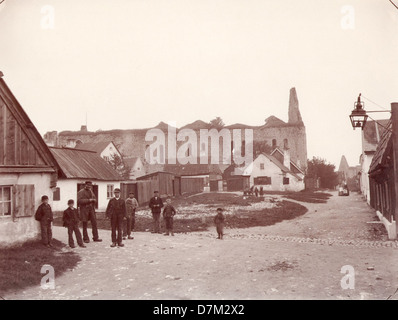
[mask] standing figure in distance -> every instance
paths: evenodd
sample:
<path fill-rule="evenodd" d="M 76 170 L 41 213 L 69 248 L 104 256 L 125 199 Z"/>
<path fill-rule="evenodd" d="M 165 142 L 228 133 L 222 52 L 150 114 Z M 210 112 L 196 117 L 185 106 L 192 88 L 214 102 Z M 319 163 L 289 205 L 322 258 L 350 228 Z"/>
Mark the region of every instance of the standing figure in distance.
<path fill-rule="evenodd" d="M 86 181 L 84 189 L 80 190 L 77 195 L 77 204 L 79 208 L 80 212 L 80 217 L 83 223 L 83 239 L 86 244 L 90 242 L 87 229 L 89 220 L 91 223 L 93 239 L 94 242 L 100 242 L 103 240 L 99 238 L 98 233 L 97 223 L 95 209 L 96 198 L 92 190 L 92 181 Z"/>
<path fill-rule="evenodd" d="M 166 204 L 163 210 L 163 217 L 165 221 L 166 229 L 165 237 L 166 236 L 168 236 L 171 232 L 171 236 L 174 236 L 173 229 L 173 218 L 176 213 L 176 212 L 175 208 L 171 205 L 171 198 L 167 198 L 166 200 Z"/>
<path fill-rule="evenodd" d="M 86 247 L 83 242 L 82 236 L 79 229 L 79 220 L 78 211 L 74 206 L 74 200 L 70 199 L 72 200 L 68 200 L 67 205 L 68 203 L 68 208 L 64 211 L 63 216 L 63 224 L 68 230 L 68 241 L 69 245 L 71 248 L 75 248 L 73 236 L 73 232 L 75 233 L 76 239 L 77 242 L 80 247 L 84 248 Z"/>
<path fill-rule="evenodd" d="M 222 212 L 223 212 L 223 209 L 221 208 L 217 208 L 217 214 L 214 219 L 215 225 L 216 223 L 216 228 L 218 235 L 217 239 L 223 240 L 223 234 L 225 217 Z"/>
<path fill-rule="evenodd" d="M 42 203 L 41 204 L 38 208 L 35 214 L 35 220 L 40 221 L 41 233 L 42 243 L 47 247 L 52 247 L 51 240 L 52 242 L 52 229 L 53 213 L 50 205 L 48 204 L 49 200 L 48 196 L 44 195 L 41 198 Z"/>
<path fill-rule="evenodd" d="M 126 219 L 124 223 L 123 234 L 123 240 L 125 240 L 127 236 L 128 238 L 129 239 L 133 239 L 135 238 L 131 236 L 131 234 L 134 229 L 135 223 L 135 212 L 139 205 L 134 195 L 134 192 L 130 192 L 128 197 L 125 202 L 126 202 Z"/>
<path fill-rule="evenodd" d="M 126 219 L 126 205 L 124 200 L 120 198 L 120 189 L 116 188 L 114 191 L 115 198 L 110 199 L 106 210 L 106 215 L 111 221 L 111 227 L 112 233 L 111 231 L 112 242 L 111 247 L 116 247 L 116 242 L 120 248 L 124 246 L 122 242 L 122 234 L 123 220 Z"/>
<path fill-rule="evenodd" d="M 161 208 L 163 207 L 163 203 L 161 198 L 159 197 L 159 193 L 160 192 L 156 191 L 154 193 L 154 197 L 151 198 L 149 203 L 149 207 L 151 208 L 153 218 L 154 226 L 152 233 L 161 233 L 160 230 L 160 220 Z"/>

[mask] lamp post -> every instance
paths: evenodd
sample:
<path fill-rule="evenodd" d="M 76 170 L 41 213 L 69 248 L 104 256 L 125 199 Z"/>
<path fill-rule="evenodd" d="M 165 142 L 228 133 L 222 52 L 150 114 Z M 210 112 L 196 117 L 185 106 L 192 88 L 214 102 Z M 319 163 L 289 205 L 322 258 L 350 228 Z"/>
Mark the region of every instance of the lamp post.
<path fill-rule="evenodd" d="M 364 103 L 360 100 L 361 94 L 359 94 L 358 98 L 354 105 L 354 110 L 351 111 L 350 119 L 353 129 L 360 128 L 363 130 L 366 124 L 368 117 L 367 113 L 384 112 L 391 112 L 391 120 L 392 128 L 391 132 L 393 155 L 394 177 L 394 193 L 395 201 L 394 214 L 393 216 L 396 223 L 392 225 L 393 227 L 393 239 L 396 239 L 397 235 L 398 201 L 398 133 L 398 103 L 391 103 L 391 111 L 365 111 L 364 107 Z M 394 221 L 391 221 L 392 224 Z M 385 129 L 388 130 L 388 128 Z"/>

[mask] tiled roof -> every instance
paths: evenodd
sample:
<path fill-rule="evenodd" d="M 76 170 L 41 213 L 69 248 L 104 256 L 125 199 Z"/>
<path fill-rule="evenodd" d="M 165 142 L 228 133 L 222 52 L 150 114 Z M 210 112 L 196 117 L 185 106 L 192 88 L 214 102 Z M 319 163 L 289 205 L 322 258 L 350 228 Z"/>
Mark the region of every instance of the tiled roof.
<path fill-rule="evenodd" d="M 61 170 L 63 178 L 73 178 L 97 180 L 114 181 L 119 181 L 123 180 L 115 170 L 103 159 L 96 152 L 80 150 L 69 148 L 60 148 L 50 147 L 51 152 L 56 160 Z"/>

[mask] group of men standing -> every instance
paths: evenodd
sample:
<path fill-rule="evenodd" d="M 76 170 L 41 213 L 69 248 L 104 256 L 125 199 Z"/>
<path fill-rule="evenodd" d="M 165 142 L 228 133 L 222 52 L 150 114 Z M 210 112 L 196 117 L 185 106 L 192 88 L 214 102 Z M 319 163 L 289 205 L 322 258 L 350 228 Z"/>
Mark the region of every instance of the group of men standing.
<path fill-rule="evenodd" d="M 124 245 L 122 242 L 123 239 L 135 239 L 131 236 L 135 223 L 135 212 L 138 206 L 138 203 L 134 196 L 133 192 L 129 192 L 129 197 L 125 200 L 120 197 L 121 192 L 119 188 L 114 189 L 114 197 L 110 199 L 106 210 L 106 217 L 110 219 L 112 232 L 111 233 L 112 242 L 111 247 L 116 247 L 116 245 L 123 247 Z M 95 210 L 96 198 L 92 190 L 92 181 L 86 181 L 84 189 L 80 190 L 77 195 L 77 204 L 80 210 L 80 215 L 83 225 L 83 241 L 86 243 L 90 242 L 87 229 L 89 220 L 91 222 L 93 241 L 98 242 L 103 241 L 99 237 Z"/>
<path fill-rule="evenodd" d="M 121 192 L 119 188 L 114 189 L 114 197 L 110 199 L 106 209 L 106 217 L 111 221 L 111 238 L 112 242 L 111 247 L 123 247 L 122 239 L 133 239 L 132 234 L 135 224 L 135 212 L 139 205 L 135 197 L 134 192 L 129 192 L 129 197 L 125 200 L 121 198 Z M 93 242 L 100 242 L 103 240 L 99 238 L 95 210 L 96 198 L 92 189 L 92 181 L 86 181 L 84 188 L 77 193 L 77 205 L 80 210 L 80 216 L 83 226 L 83 240 L 86 244 L 90 242 L 87 228 L 89 220 L 91 222 Z M 164 205 L 162 200 L 159 196 L 159 192 L 155 190 L 154 195 L 148 203 L 152 213 L 154 226 L 152 233 L 161 233 L 160 228 L 160 216 Z M 164 208 L 167 233 L 173 235 L 173 217 L 176 212 L 173 206 L 171 206 L 171 199 L 167 199 L 166 207 Z"/>

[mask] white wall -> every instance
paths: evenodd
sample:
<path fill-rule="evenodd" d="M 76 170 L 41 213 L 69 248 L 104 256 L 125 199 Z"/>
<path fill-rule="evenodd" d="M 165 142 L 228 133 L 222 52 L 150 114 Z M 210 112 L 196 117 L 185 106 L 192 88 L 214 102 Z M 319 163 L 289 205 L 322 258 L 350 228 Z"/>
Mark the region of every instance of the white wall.
<path fill-rule="evenodd" d="M 361 191 L 365 198 L 368 204 L 370 204 L 370 192 L 369 179 L 368 172 L 373 158 L 373 154 L 369 155 L 363 154 L 361 166 Z"/>
<path fill-rule="evenodd" d="M 114 143 L 109 143 L 107 147 L 101 152 L 100 156 L 105 159 L 111 159 L 111 156 L 115 154 L 118 154 L 120 158 L 121 156 L 121 155 L 117 150 L 113 144 Z"/>
<path fill-rule="evenodd" d="M 77 206 L 77 185 L 86 181 L 87 180 L 75 179 L 59 179 L 56 186 L 60 188 L 60 201 L 53 201 L 52 207 L 54 211 L 64 211 L 67 207 L 67 201 L 72 198 L 75 202 L 75 206 Z M 93 185 L 98 185 L 98 207 L 97 211 L 104 212 L 108 204 L 109 198 L 107 198 L 107 185 L 110 184 L 114 185 L 114 189 L 116 188 L 120 188 L 120 181 L 93 181 Z"/>
<path fill-rule="evenodd" d="M 144 166 L 140 158 L 138 158 L 134 165 L 130 170 L 130 176 L 129 176 L 132 180 L 142 176 L 146 175 L 146 171 Z M 141 170 L 138 170 L 139 169 Z"/>
<path fill-rule="evenodd" d="M 26 241 L 27 240 L 39 238 L 40 230 L 40 223 L 34 219 L 34 214 L 37 208 L 40 204 L 42 195 L 48 195 L 51 205 L 53 192 L 50 187 L 51 175 L 47 173 L 39 174 L 41 173 L 25 173 L 23 174 L 1 174 L 0 179 L 0 185 L 24 185 L 33 184 L 35 187 L 35 196 L 34 211 L 31 217 L 23 217 L 17 218 L 14 222 L 12 216 L 0 216 L 0 245 L 8 245 Z"/>
<path fill-rule="evenodd" d="M 244 174 L 250 174 L 250 186 L 254 186 L 254 178 L 262 176 L 266 176 L 271 177 L 271 185 L 257 185 L 258 188 L 263 187 L 264 190 L 273 191 L 300 191 L 304 189 L 304 180 L 300 181 L 292 175 L 288 173 L 285 176 L 290 179 L 288 185 L 283 185 L 283 174 L 282 170 L 264 155 L 259 155 L 245 170 Z M 264 163 L 264 169 L 261 169 L 260 163 Z"/>

